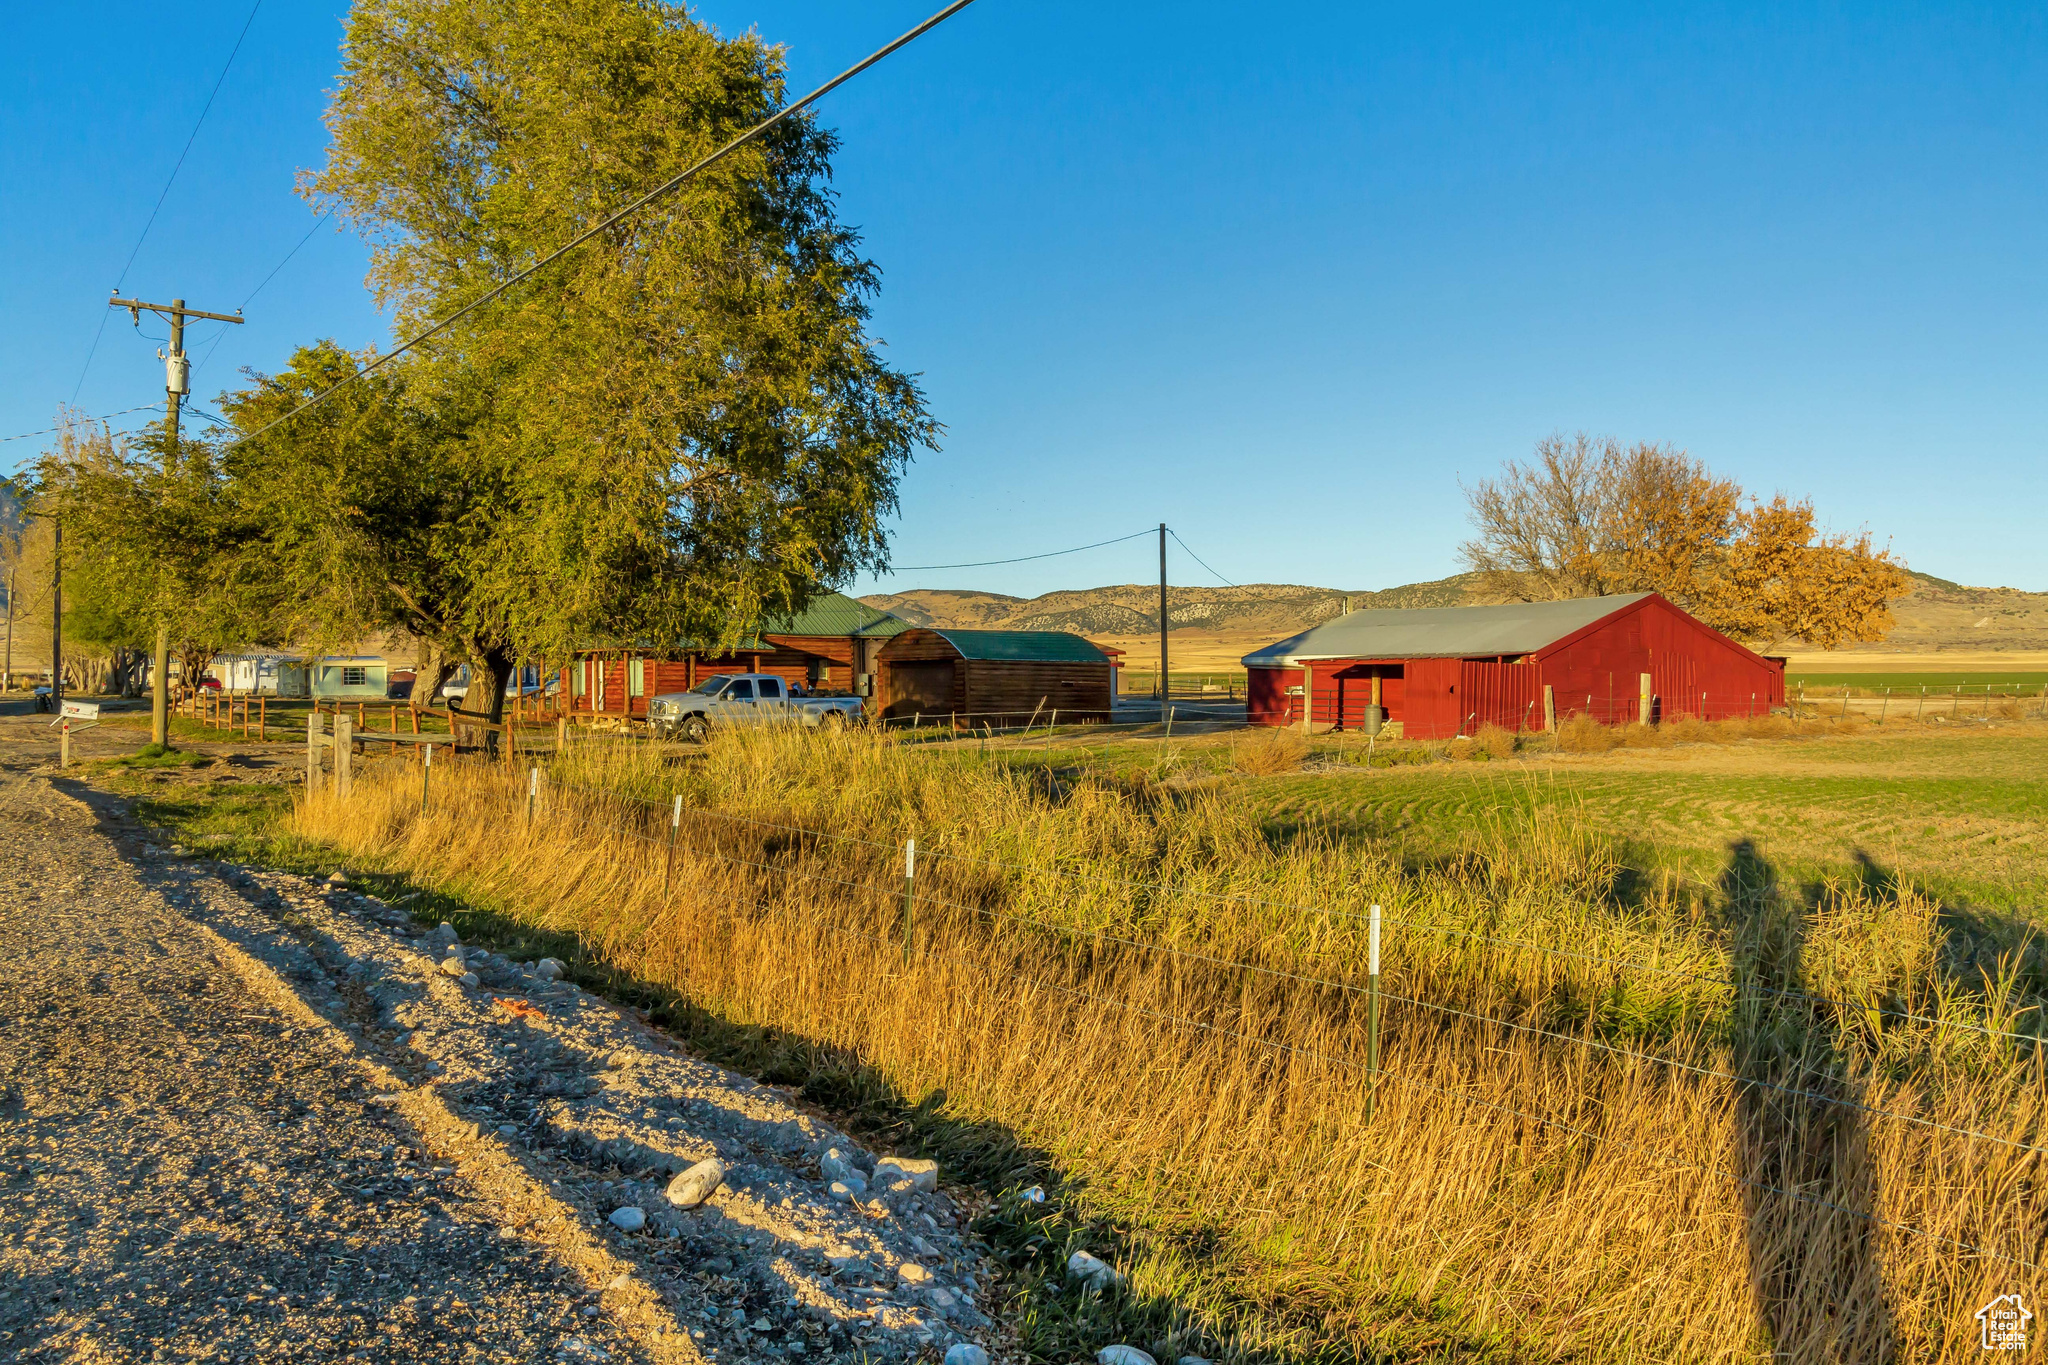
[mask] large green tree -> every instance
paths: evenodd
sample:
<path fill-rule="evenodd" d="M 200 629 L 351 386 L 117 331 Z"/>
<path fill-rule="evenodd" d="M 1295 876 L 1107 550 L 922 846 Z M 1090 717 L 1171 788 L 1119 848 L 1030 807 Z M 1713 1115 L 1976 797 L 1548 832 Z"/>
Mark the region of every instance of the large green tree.
<path fill-rule="evenodd" d="M 428 515 L 459 519 L 459 535 L 402 535 L 380 552 L 430 559 L 458 588 L 453 614 L 495 718 L 514 657 L 614 639 L 735 638 L 765 612 L 787 610 L 885 556 L 883 528 L 904 465 L 937 434 L 914 379 L 886 365 L 866 329 L 878 272 L 837 217 L 827 183 L 834 136 L 807 117 L 792 119 L 449 329 L 402 363 L 408 401 L 417 411 L 465 414 L 399 456 L 398 466 L 430 461 L 463 495 L 438 502 Z M 450 314 L 774 111 L 784 99 L 781 54 L 754 36 L 722 39 L 672 5 L 635 0 L 514 0 L 486 6 L 447 0 L 360 0 L 349 20 L 343 73 L 329 112 L 331 154 L 305 188 L 376 244 L 370 283 L 405 335 Z M 287 460 L 316 409 L 261 436 L 272 461 Z M 242 405 L 236 419 L 252 431 L 256 405 Z"/>

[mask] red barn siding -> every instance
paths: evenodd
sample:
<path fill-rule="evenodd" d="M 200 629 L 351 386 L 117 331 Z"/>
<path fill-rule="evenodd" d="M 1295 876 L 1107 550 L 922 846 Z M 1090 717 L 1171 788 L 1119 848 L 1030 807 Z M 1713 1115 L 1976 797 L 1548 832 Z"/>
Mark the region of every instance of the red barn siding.
<path fill-rule="evenodd" d="M 1317 727 L 1352 728 L 1361 725 L 1375 667 L 1382 673 L 1382 697 L 1389 722 L 1400 721 L 1405 738 L 1446 739 L 1490 722 L 1511 729 L 1542 727 L 1544 686 L 1552 687 L 1559 721 L 1584 713 L 1606 724 L 1637 720 L 1640 674 L 1651 674 L 1656 720 L 1698 716 L 1710 719 L 1765 713 L 1785 703 L 1784 660 L 1763 658 L 1708 627 L 1660 597 L 1652 596 L 1550 643 L 1524 659 L 1428 657 L 1393 660 L 1341 659 L 1313 661 L 1308 701 Z M 1252 724 L 1287 725 L 1301 722 L 1305 698 L 1287 691 L 1305 686 L 1303 667 L 1250 668 L 1246 716 Z"/>

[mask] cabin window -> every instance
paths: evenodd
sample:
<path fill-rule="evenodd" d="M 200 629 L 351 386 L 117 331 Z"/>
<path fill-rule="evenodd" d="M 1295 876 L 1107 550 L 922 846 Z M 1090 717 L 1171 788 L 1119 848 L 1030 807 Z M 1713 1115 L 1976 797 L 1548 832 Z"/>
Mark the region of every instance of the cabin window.
<path fill-rule="evenodd" d="M 344 686 L 357 687 L 367 685 L 367 668 L 356 666 L 345 666 L 342 670 L 342 682 Z"/>
<path fill-rule="evenodd" d="M 628 661 L 628 696 L 637 698 L 645 696 L 645 660 L 637 658 Z"/>
<path fill-rule="evenodd" d="M 587 678 L 590 665 L 588 661 L 583 661 L 578 664 L 573 673 L 573 696 L 580 697 L 585 696 L 587 689 Z"/>

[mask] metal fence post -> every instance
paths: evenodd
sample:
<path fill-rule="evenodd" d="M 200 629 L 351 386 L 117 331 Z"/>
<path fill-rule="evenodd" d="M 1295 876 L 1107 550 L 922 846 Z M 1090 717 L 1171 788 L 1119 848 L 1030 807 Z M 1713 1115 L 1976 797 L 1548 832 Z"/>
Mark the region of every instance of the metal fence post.
<path fill-rule="evenodd" d="M 1887 685 L 1881 705 L 1880 716 L 1878 719 L 1879 724 L 1883 724 L 1888 711 L 1889 695 L 1892 688 Z"/>
<path fill-rule="evenodd" d="M 429 810 L 431 769 L 434 746 L 430 743 L 424 746 L 422 770 L 422 788 L 421 811 L 424 815 Z"/>
<path fill-rule="evenodd" d="M 915 841 L 913 837 L 905 842 L 904 889 L 901 930 L 903 945 L 903 960 L 906 968 L 911 964 L 913 948 L 914 922 L 914 905 Z"/>
<path fill-rule="evenodd" d="M 1371 907 L 1369 930 L 1368 1021 L 1367 1044 L 1368 1088 L 1365 1109 L 1367 1122 L 1373 1117 L 1378 1072 L 1380 996 L 1380 943 L 1381 907 L 1376 903 Z"/>
<path fill-rule="evenodd" d="M 530 830 L 534 818 L 540 771 L 538 765 L 530 766 L 528 789 L 526 803 L 526 826 Z"/>
<path fill-rule="evenodd" d="M 1848 713 L 1849 705 L 1850 687 L 1845 684 L 1842 702 L 1842 709 L 1839 718 L 1845 719 Z"/>
<path fill-rule="evenodd" d="M 1927 688 L 1924 684 L 1920 690 L 1920 694 L 1916 708 L 1916 724 L 1921 723 L 1926 698 Z"/>
<path fill-rule="evenodd" d="M 664 875 L 664 892 L 668 890 L 672 883 L 673 870 L 682 808 L 682 796 L 678 793 L 673 800 L 671 823 L 666 853 Z"/>

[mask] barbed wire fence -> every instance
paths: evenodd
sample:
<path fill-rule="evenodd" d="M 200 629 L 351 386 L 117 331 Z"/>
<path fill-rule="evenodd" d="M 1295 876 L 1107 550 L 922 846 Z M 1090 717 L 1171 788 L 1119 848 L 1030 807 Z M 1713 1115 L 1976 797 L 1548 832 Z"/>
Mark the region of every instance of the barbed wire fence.
<path fill-rule="evenodd" d="M 595 807 L 605 830 L 645 846 L 664 861 L 664 894 L 674 895 L 677 854 L 689 829 L 687 852 L 754 876 L 758 910 L 804 914 L 806 928 L 864 943 L 887 963 L 941 960 L 963 924 L 978 929 L 977 948 L 994 950 L 999 934 L 1021 936 L 1006 961 L 985 952 L 957 964 L 1028 990 L 1041 990 L 1144 1017 L 1158 1025 L 1361 1073 L 1371 1094 L 1383 1084 L 1485 1108 L 1578 1140 L 1619 1146 L 1672 1171 L 1711 1176 L 1990 1260 L 2038 1271 L 2042 1229 L 2021 1253 L 1948 1236 L 1729 1169 L 1709 1169 L 1590 1125 L 1423 1080 L 1381 1060 L 1381 1010 L 1499 1037 L 1516 1036 L 1563 1054 L 1612 1059 L 1739 1091 L 1754 1092 L 1960 1141 L 1972 1152 L 1997 1148 L 2032 1163 L 2048 1155 L 2042 1133 L 2009 1136 L 1819 1089 L 1845 1081 L 1841 1072 L 1797 1058 L 1791 1072 L 1798 1083 L 1712 1063 L 1707 1030 L 1680 1031 L 1664 1051 L 1601 1035 L 1598 1017 L 1589 1011 L 1575 1032 L 1530 1015 L 1519 1019 L 1427 996 L 1416 986 L 1382 985 L 1381 934 L 1431 936 L 1606 972 L 1616 981 L 1633 974 L 1709 987 L 1711 1007 L 1802 1011 L 1810 1017 L 1832 1012 L 1837 1031 L 1919 1029 L 1938 1042 L 1967 1033 L 2030 1062 L 2038 1116 L 2048 1038 L 2037 1013 L 2033 1031 L 1946 1010 L 1938 1015 L 1880 998 L 1848 999 L 1777 986 L 1730 968 L 1720 973 L 1554 945 L 1425 919 L 1370 912 L 975 855 L 764 819 L 563 780 L 538 763 L 515 769 L 492 764 L 516 789 L 529 831 L 550 802 L 581 798 L 575 816 L 587 829 Z M 1181 896 L 1223 908 L 1285 912 L 1308 921 L 1363 925 L 1371 944 L 1367 972 L 1345 976 L 1207 952 L 1122 931 L 1054 921 L 1004 908 L 1000 891 L 1017 891 L 1023 878 L 1114 889 L 1156 903 Z M 1302 1047 L 1242 1022 L 1258 1013 L 1240 998 L 1234 1019 L 1218 1004 L 1203 1018 L 1118 997 L 1119 972 L 1140 957 L 1185 973 L 1180 999 L 1228 1000 L 1232 983 L 1265 982 L 1264 1005 L 1326 1017 L 1354 1048 Z M 949 867 L 997 877 L 977 900 L 945 889 L 932 870 Z M 817 866 L 827 849 L 862 861 L 849 876 Z M 836 906 L 831 916 L 805 913 L 798 886 Z"/>

